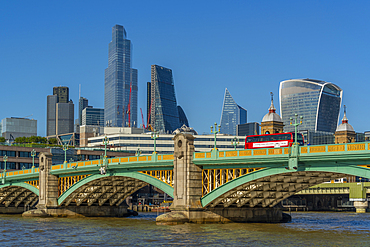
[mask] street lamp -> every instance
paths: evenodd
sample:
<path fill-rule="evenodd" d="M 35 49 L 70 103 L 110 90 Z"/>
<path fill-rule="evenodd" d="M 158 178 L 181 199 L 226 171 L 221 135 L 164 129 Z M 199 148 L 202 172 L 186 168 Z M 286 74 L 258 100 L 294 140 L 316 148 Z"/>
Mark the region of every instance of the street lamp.
<path fill-rule="evenodd" d="M 235 151 L 236 149 L 236 148 L 239 143 L 239 140 L 236 136 L 232 139 L 231 143 L 234 147 Z"/>
<path fill-rule="evenodd" d="M 68 144 L 64 143 L 63 145 L 63 149 L 65 156 L 64 165 L 68 164 L 67 163 L 66 153 L 68 149 Z"/>
<path fill-rule="evenodd" d="M 34 149 L 31 151 L 32 161 L 32 166 L 31 170 L 32 168 L 32 173 L 34 173 L 35 166 L 34 165 L 34 159 L 36 155 L 36 151 Z"/>
<path fill-rule="evenodd" d="M 152 153 L 156 154 L 156 139 L 158 139 L 159 135 L 158 134 L 158 130 L 157 132 L 154 128 L 154 130 L 151 134 L 151 138 L 154 139 L 154 152 Z"/>
<path fill-rule="evenodd" d="M 105 146 L 104 150 L 105 150 L 104 157 L 106 160 L 107 154 L 106 155 L 107 150 L 107 145 L 109 142 L 109 140 L 107 136 L 105 136 L 103 142 L 104 146 Z"/>
<path fill-rule="evenodd" d="M 214 149 L 216 152 L 217 147 L 216 149 L 216 137 L 217 133 L 221 132 L 220 131 L 220 127 L 222 126 L 218 125 L 218 131 L 217 128 L 217 123 L 215 122 L 215 128 L 213 131 L 213 126 L 209 127 L 211 128 L 211 133 L 214 133 L 215 137 L 214 138 Z"/>
<path fill-rule="evenodd" d="M 141 155 L 141 151 L 139 147 L 136 152 L 136 156 L 140 156 Z"/>
<path fill-rule="evenodd" d="M 295 128 L 295 144 L 299 144 L 297 142 L 297 135 L 298 129 L 297 127 L 302 124 L 303 116 L 300 116 L 300 120 L 301 121 L 297 122 L 298 118 L 298 114 L 295 114 L 295 121 L 294 125 L 293 122 L 292 124 L 293 118 L 290 118 L 290 125 L 294 126 Z"/>
<path fill-rule="evenodd" d="M 6 163 L 8 159 L 8 156 L 6 155 L 3 156 L 4 166 L 4 174 L 6 171 L 7 167 Z"/>

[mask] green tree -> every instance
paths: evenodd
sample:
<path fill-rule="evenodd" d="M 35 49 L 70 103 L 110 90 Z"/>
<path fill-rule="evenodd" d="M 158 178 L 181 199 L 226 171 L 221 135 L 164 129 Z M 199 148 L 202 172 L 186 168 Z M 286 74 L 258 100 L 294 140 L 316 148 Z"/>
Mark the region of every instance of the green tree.
<path fill-rule="evenodd" d="M 57 144 L 57 139 L 55 138 L 51 138 L 48 140 L 50 144 Z"/>
<path fill-rule="evenodd" d="M 0 143 L 4 143 L 6 140 L 4 137 L 0 137 Z"/>

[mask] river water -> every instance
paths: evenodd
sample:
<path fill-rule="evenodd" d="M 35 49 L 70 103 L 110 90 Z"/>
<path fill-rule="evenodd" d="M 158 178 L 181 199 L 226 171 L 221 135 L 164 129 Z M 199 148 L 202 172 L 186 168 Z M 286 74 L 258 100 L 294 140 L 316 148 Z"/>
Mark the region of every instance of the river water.
<path fill-rule="evenodd" d="M 155 224 L 156 213 L 142 213 L 138 216 L 126 218 L 23 218 L 19 215 L 0 215 L 0 246 L 126 246 L 195 246 L 199 245 L 210 246 L 321 246 L 370 246 L 370 214 L 342 213 L 334 213 L 300 212 L 292 214 L 292 222 L 280 224 L 261 224 L 253 223 L 243 224 L 239 223 L 221 224 L 189 224 L 165 226 Z"/>

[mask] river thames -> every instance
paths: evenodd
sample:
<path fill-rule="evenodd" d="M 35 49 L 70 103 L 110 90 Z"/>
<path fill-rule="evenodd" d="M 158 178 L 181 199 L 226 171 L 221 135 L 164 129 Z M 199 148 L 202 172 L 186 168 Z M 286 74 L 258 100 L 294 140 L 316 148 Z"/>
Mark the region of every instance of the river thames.
<path fill-rule="evenodd" d="M 206 224 L 160 225 L 155 224 L 156 213 L 142 213 L 138 216 L 126 218 L 23 218 L 19 215 L 0 215 L 0 225 L 1 229 L 0 240 L 1 246 L 123 246 L 127 245 L 134 246 L 194 246 L 198 245 L 213 246 L 323 246 L 368 246 L 370 237 L 370 214 L 342 213 L 327 212 L 323 213 L 312 212 L 292 213 L 292 222 L 279 224 L 236 223 L 224 224 Z"/>

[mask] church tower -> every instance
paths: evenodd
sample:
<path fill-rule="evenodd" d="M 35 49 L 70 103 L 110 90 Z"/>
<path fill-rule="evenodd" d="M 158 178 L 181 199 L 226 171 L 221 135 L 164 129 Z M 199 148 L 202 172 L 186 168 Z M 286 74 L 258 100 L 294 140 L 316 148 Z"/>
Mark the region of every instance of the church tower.
<path fill-rule="evenodd" d="M 284 125 L 282 120 L 280 116 L 276 113 L 276 110 L 273 103 L 273 94 L 271 91 L 271 104 L 269 110 L 269 111 L 263 118 L 261 124 L 261 134 L 266 134 L 283 133 L 283 129 Z"/>

